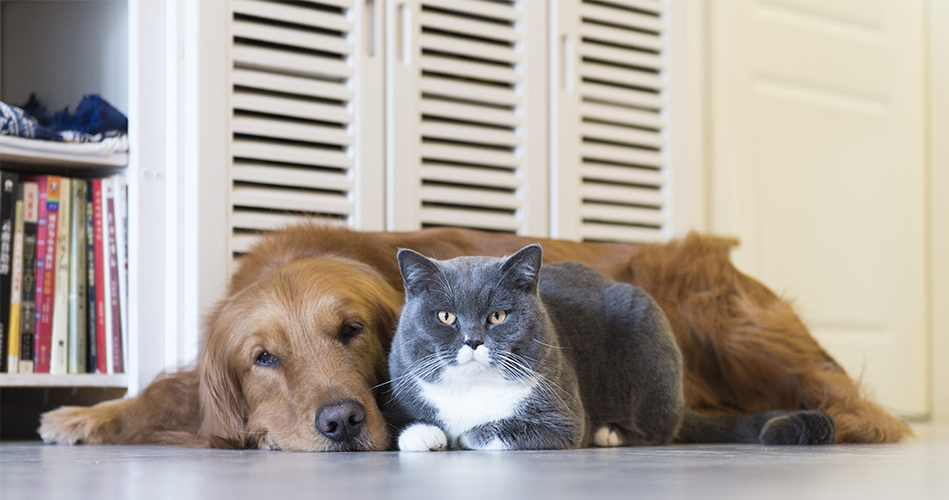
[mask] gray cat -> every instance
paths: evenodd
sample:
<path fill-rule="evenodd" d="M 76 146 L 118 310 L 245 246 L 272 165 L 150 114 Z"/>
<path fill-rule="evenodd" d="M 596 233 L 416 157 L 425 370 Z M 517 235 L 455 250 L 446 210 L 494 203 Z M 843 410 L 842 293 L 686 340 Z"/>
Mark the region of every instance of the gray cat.
<path fill-rule="evenodd" d="M 673 442 L 760 442 L 772 444 L 824 444 L 833 440 L 833 423 L 825 413 L 814 411 L 776 411 L 753 415 L 712 417 L 699 415 L 684 407 L 681 357 L 664 314 L 648 294 L 635 286 L 615 282 L 585 265 L 569 262 L 542 265 L 541 245 L 533 244 L 506 258 L 462 257 L 444 261 L 431 260 L 409 249 L 400 250 L 398 257 L 407 296 L 389 359 L 392 386 L 385 408 L 387 422 L 401 430 L 397 445 L 402 452 L 454 449 L 501 450 L 655 445 Z"/>

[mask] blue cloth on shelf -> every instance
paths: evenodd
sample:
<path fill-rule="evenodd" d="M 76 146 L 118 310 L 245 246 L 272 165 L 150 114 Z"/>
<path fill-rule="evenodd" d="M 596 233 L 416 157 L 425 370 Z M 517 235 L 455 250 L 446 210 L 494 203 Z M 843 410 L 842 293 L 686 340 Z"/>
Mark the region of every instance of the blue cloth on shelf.
<path fill-rule="evenodd" d="M 56 141 L 64 141 L 61 132 L 49 128 L 42 125 L 35 119 L 18 107 L 8 105 L 4 103 L 0 102 L 0 134 L 14 136 Z"/>
<path fill-rule="evenodd" d="M 0 103 L 3 107 L 3 123 L 0 134 L 56 141 L 73 142 L 98 142 L 107 137 L 118 136 L 127 132 L 128 120 L 125 116 L 97 94 L 85 95 L 78 106 L 75 114 L 70 114 L 67 108 L 50 116 L 45 106 L 32 94 L 22 109 Z"/>

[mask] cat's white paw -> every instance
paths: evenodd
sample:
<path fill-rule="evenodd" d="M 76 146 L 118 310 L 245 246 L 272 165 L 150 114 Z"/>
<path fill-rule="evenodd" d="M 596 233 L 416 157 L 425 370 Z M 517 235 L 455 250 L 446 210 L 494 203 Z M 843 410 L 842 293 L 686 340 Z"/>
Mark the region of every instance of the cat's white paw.
<path fill-rule="evenodd" d="M 417 452 L 428 451 L 443 451 L 447 449 L 448 440 L 443 430 L 436 426 L 422 423 L 418 423 L 408 427 L 401 433 L 398 439 L 398 446 L 400 451 L 413 451 Z"/>
<path fill-rule="evenodd" d="M 600 447 L 618 447 L 623 445 L 623 438 L 617 431 L 610 426 L 601 426 L 596 432 L 594 436 L 594 443 Z"/>

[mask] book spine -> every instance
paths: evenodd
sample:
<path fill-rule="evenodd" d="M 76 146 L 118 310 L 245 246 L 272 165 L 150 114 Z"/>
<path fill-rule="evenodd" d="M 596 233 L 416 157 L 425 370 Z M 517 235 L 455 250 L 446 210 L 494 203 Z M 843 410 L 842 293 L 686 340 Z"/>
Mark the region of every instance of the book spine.
<path fill-rule="evenodd" d="M 21 318 L 19 362 L 18 373 L 33 373 L 34 361 L 34 344 L 36 320 L 36 313 L 35 302 L 37 281 L 36 277 L 37 255 L 37 232 L 39 208 L 39 190 L 38 183 L 32 179 L 23 184 L 24 202 L 24 236 L 23 259 L 23 274 L 21 300 Z"/>
<path fill-rule="evenodd" d="M 50 373 L 52 338 L 52 325 L 56 275 L 56 254 L 58 231 L 59 202 L 61 178 L 57 176 L 48 176 L 47 181 L 46 210 L 46 225 L 44 237 L 45 252 L 42 256 L 44 268 L 42 288 L 42 295 L 39 300 L 40 318 L 37 328 L 37 345 L 35 373 Z"/>
<path fill-rule="evenodd" d="M 86 181 L 86 249 L 87 299 L 87 324 L 88 340 L 87 371 L 94 374 L 98 368 L 97 361 L 97 341 L 96 298 L 95 229 L 94 189 L 93 181 Z"/>
<path fill-rule="evenodd" d="M 121 338 L 121 350 L 123 373 L 128 368 L 125 363 L 128 358 L 128 308 L 127 237 L 127 190 L 124 176 L 120 174 L 114 177 L 115 184 L 114 197 L 116 220 L 116 230 L 118 293 L 118 303 L 120 316 Z"/>
<path fill-rule="evenodd" d="M 17 175 L 15 172 L 3 171 L 0 175 L 0 350 L 3 354 L 0 358 L 0 371 L 6 371 L 6 364 L 7 360 L 6 351 L 8 347 L 10 310 L 13 238 L 14 234 Z"/>
<path fill-rule="evenodd" d="M 50 374 L 68 374 L 68 335 L 69 313 L 70 237 L 71 223 L 71 181 L 67 178 L 60 178 L 60 192 L 58 200 L 58 220 L 56 240 L 54 284 L 52 297 L 53 301 L 53 306 L 51 310 L 51 359 Z"/>
<path fill-rule="evenodd" d="M 69 281 L 69 339 L 68 343 L 69 359 L 68 373 L 86 373 L 87 343 L 86 324 L 86 267 L 85 263 L 86 241 L 86 184 L 84 180 L 74 179 L 71 183 L 71 221 L 69 251 L 70 268 Z"/>
<path fill-rule="evenodd" d="M 106 351 L 105 302 L 105 282 L 103 261 L 104 251 L 103 241 L 102 180 L 97 178 L 93 181 L 94 191 L 94 217 L 95 277 L 95 288 L 96 300 L 95 313 L 96 317 L 97 347 L 97 368 L 100 373 L 108 373 L 108 359 Z"/>
<path fill-rule="evenodd" d="M 115 230 L 114 193 L 114 178 L 103 179 L 103 192 L 105 223 L 103 234 L 106 254 L 105 270 L 106 274 L 106 325 L 109 361 L 109 373 L 121 373 L 122 369 L 121 364 L 122 359 L 121 352 L 121 334 L 120 311 L 118 305 L 118 288 L 117 251 Z"/>
<path fill-rule="evenodd" d="M 49 175 L 37 176 L 38 188 L 38 207 L 36 255 L 36 274 L 34 306 L 34 338 L 32 354 L 32 361 L 34 365 L 34 372 L 38 374 L 37 368 L 39 364 L 40 334 L 41 305 L 46 271 L 45 267 L 47 212 L 47 196 L 49 180 Z"/>
<path fill-rule="evenodd" d="M 18 369 L 20 337 L 20 324 L 23 265 L 23 227 L 24 223 L 23 192 L 21 184 L 17 190 L 12 259 L 12 268 L 10 310 L 10 322 L 8 342 L 6 371 L 10 373 L 16 373 Z"/>

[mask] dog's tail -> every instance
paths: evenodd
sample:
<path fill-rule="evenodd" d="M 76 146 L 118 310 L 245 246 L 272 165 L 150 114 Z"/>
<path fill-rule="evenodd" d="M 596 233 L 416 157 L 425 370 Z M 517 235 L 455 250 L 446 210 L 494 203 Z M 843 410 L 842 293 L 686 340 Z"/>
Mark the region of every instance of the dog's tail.
<path fill-rule="evenodd" d="M 824 412 L 811 410 L 789 411 L 771 411 L 748 415 L 725 415 L 713 416 L 700 414 L 690 409 L 686 409 L 682 424 L 673 442 L 680 443 L 755 443 L 777 445 L 829 444 L 833 442 L 835 431 L 833 420 Z"/>

